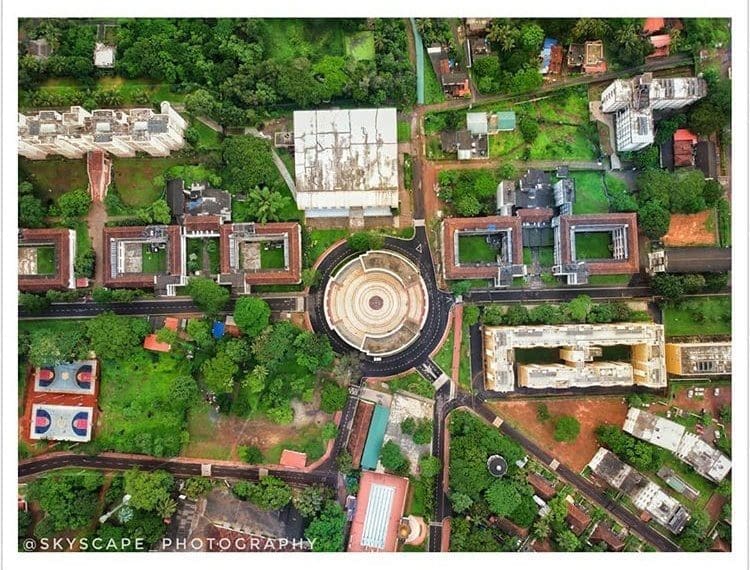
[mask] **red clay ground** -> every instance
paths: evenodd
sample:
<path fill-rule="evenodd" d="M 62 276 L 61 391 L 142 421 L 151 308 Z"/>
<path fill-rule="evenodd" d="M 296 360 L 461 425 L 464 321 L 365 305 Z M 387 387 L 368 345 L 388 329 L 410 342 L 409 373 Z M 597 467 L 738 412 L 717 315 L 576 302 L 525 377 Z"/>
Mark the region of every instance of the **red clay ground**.
<path fill-rule="evenodd" d="M 490 404 L 500 417 L 528 435 L 562 463 L 577 471 L 581 471 L 591 459 L 598 448 L 594 432 L 597 426 L 603 423 L 622 425 L 627 413 L 627 405 L 622 397 L 611 397 L 596 397 L 497 402 Z M 553 437 L 554 425 L 554 418 L 560 415 L 572 415 L 582 424 L 579 438 L 573 443 L 563 443 L 555 441 Z M 543 423 L 536 418 L 537 406 L 540 402 L 546 404 L 552 418 Z"/>
<path fill-rule="evenodd" d="M 714 210 L 708 210 L 694 214 L 672 214 L 668 232 L 663 239 L 666 246 L 674 247 L 683 246 L 711 246 L 716 245 L 717 240 L 716 219 Z"/>
<path fill-rule="evenodd" d="M 714 418 L 719 421 L 719 413 L 721 408 L 726 405 L 731 405 L 731 386 L 726 384 L 719 386 L 714 386 L 710 385 L 704 385 L 705 390 L 703 398 L 688 398 L 687 394 L 690 386 L 686 386 L 675 391 L 675 396 L 670 402 L 670 406 L 674 406 L 690 412 L 700 413 L 704 409 L 710 410 Z M 652 404 L 649 409 L 650 412 L 655 413 L 664 412 L 669 408 L 662 404 Z M 711 430 L 707 430 L 704 434 L 706 441 L 711 443 L 713 438 Z M 727 425 L 725 428 L 728 436 L 731 437 L 731 426 Z M 714 388 L 719 388 L 720 392 L 718 396 L 714 396 Z"/>

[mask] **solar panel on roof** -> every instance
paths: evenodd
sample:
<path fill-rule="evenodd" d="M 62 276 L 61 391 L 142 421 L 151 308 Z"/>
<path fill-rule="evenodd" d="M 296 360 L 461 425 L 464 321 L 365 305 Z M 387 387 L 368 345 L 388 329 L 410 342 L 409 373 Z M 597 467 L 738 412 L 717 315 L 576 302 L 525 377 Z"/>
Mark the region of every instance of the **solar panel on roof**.
<path fill-rule="evenodd" d="M 373 484 L 370 489 L 361 542 L 362 546 L 373 548 L 382 549 L 385 547 L 385 539 L 386 535 L 395 492 L 395 487 L 377 484 Z"/>

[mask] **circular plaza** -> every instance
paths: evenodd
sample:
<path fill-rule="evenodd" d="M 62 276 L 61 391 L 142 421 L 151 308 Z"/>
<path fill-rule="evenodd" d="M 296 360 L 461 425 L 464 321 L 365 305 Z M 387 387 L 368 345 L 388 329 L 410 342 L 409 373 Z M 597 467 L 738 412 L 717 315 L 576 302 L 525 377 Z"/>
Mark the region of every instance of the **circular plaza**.
<path fill-rule="evenodd" d="M 349 345 L 373 357 L 381 357 L 396 354 L 411 345 L 418 337 L 428 314 L 428 297 L 425 283 L 416 266 L 405 257 L 392 251 L 377 250 L 364 253 L 347 262 L 334 273 L 326 285 L 324 296 L 324 312 L 328 326 Z"/>

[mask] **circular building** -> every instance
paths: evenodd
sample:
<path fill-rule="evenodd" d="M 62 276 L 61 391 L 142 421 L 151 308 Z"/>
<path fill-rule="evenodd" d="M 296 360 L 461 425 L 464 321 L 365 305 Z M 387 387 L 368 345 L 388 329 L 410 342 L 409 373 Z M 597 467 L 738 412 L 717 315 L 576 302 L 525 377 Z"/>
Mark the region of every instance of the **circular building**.
<path fill-rule="evenodd" d="M 373 357 L 382 357 L 396 354 L 417 340 L 428 313 L 428 298 L 426 286 L 416 266 L 405 257 L 391 251 L 378 250 L 367 252 L 345 263 L 328 281 L 324 295 L 324 311 L 327 324 L 349 345 Z"/>
<path fill-rule="evenodd" d="M 508 469 L 507 461 L 503 457 L 499 455 L 493 455 L 488 458 L 487 463 L 487 467 L 490 473 L 491 474 L 496 477 L 501 477 L 507 473 Z"/>

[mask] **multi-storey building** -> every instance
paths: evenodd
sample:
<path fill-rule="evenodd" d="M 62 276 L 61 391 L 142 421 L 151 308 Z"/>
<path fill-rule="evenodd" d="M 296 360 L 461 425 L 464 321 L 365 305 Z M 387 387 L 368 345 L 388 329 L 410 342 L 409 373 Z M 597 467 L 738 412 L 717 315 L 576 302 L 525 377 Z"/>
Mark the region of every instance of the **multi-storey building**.
<path fill-rule="evenodd" d="M 148 108 L 125 110 L 102 109 L 90 112 L 79 106 L 72 106 L 68 112 L 61 113 L 53 110 L 43 110 L 34 115 L 18 114 L 18 154 L 31 159 L 42 159 L 51 154 L 58 154 L 70 158 L 82 158 L 88 151 L 102 150 L 121 157 L 133 157 L 138 151 L 154 156 L 166 156 L 184 146 L 184 132 L 187 126 L 186 121 L 165 101 L 161 105 L 159 114 Z"/>

